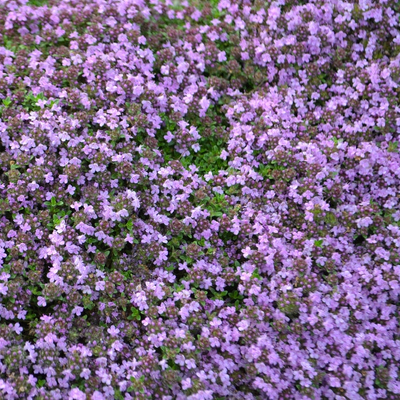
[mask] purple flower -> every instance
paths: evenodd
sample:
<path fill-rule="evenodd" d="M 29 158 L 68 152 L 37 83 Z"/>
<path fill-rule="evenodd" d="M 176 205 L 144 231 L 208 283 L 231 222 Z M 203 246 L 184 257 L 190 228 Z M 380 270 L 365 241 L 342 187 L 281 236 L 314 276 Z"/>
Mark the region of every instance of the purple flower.
<path fill-rule="evenodd" d="M 120 331 L 119 329 L 115 328 L 115 327 L 113 324 L 107 331 L 112 337 L 116 337 Z"/>
<path fill-rule="evenodd" d="M 38 296 L 38 305 L 42 307 L 44 307 L 48 304 L 47 303 L 44 297 L 40 296 Z"/>
<path fill-rule="evenodd" d="M 68 394 L 68 399 L 75 400 L 85 400 L 86 398 L 86 397 L 85 393 L 80 390 L 81 389 L 75 388 L 73 389 L 71 389 Z"/>

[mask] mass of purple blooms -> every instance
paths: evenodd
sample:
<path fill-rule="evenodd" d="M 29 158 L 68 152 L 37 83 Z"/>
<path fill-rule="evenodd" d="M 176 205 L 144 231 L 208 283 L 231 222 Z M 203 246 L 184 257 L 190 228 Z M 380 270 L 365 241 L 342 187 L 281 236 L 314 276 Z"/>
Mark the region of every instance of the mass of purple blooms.
<path fill-rule="evenodd" d="M 0 399 L 74 400 L 201 400 L 400 399 L 400 18 L 400 3 L 396 0 L 271 0 L 0 0 Z"/>

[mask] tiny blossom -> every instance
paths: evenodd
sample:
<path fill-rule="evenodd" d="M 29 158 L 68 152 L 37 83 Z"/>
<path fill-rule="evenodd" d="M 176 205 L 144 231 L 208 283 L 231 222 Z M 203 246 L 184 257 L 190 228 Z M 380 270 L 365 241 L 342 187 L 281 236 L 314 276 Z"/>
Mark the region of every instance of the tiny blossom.
<path fill-rule="evenodd" d="M 44 307 L 48 304 L 47 303 L 44 297 L 40 296 L 38 296 L 38 305 Z"/>

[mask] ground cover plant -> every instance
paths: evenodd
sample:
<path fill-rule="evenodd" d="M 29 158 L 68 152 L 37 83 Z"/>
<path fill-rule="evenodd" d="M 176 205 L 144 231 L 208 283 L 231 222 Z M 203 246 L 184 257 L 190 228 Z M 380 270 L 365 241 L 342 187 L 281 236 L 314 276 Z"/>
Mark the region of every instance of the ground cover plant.
<path fill-rule="evenodd" d="M 6 399 L 155 399 L 166 400 L 249 399 L 400 399 L 399 279 L 400 275 L 400 159 L 398 148 L 400 125 L 400 8 L 397 1 L 283 0 L 276 1 L 42 0 L 0 0 L 0 397 Z"/>

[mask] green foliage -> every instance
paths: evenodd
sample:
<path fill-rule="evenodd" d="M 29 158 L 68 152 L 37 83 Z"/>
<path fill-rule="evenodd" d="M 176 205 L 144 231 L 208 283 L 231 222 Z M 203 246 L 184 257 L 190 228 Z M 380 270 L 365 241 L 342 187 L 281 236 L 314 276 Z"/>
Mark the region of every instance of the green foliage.
<path fill-rule="evenodd" d="M 273 161 L 266 165 L 261 165 L 258 167 L 258 171 L 255 172 L 257 172 L 264 178 L 273 179 L 273 175 L 272 174 L 274 170 L 278 170 L 281 171 L 285 169 L 284 167 L 280 166 L 277 165 L 276 162 Z"/>
<path fill-rule="evenodd" d="M 235 290 L 230 293 L 229 292 L 229 297 L 234 300 L 240 300 L 244 299 L 244 296 L 241 295 L 238 291 L 239 290 Z"/>
<path fill-rule="evenodd" d="M 334 226 L 337 224 L 337 219 L 335 215 L 331 212 L 327 212 L 325 217 L 324 220 L 326 224 Z"/>
<path fill-rule="evenodd" d="M 6 107 L 7 107 L 12 103 L 12 99 L 10 97 L 6 97 L 8 98 L 2 100 L 3 105 Z"/>
<path fill-rule="evenodd" d="M 389 143 L 388 150 L 389 152 L 398 153 L 398 142 L 396 141 L 397 142 L 393 142 Z"/>
<path fill-rule="evenodd" d="M 262 278 L 259 273 L 259 272 L 257 268 L 253 271 L 252 276 L 252 277 L 258 279 L 258 280 L 262 280 Z"/>
<path fill-rule="evenodd" d="M 124 400 L 125 398 L 119 389 L 114 389 L 114 399 L 117 400 Z"/>
<path fill-rule="evenodd" d="M 221 170 L 226 170 L 228 167 L 228 162 L 220 158 L 223 142 L 221 139 L 217 139 L 213 136 L 207 138 L 203 138 L 199 140 L 200 148 L 199 152 L 194 156 L 193 162 L 199 170 L 200 173 L 204 174 L 211 171 L 213 174 L 217 174 Z"/>
<path fill-rule="evenodd" d="M 13 40 L 9 38 L 5 35 L 3 33 L 3 45 L 6 49 L 11 51 L 14 53 L 18 52 L 20 50 L 24 49 L 28 49 L 28 47 L 23 45 L 16 45 Z"/>
<path fill-rule="evenodd" d="M 48 4 L 48 0 L 29 0 L 27 4 L 30 5 L 40 7 Z"/>
<path fill-rule="evenodd" d="M 12 103 L 12 99 L 9 97 L 8 97 L 2 100 L 2 102 L 3 106 L 0 106 L 0 116 L 2 115 L 4 108 L 8 108 L 11 104 Z"/>
<path fill-rule="evenodd" d="M 140 321 L 142 317 L 141 312 L 140 310 L 135 307 L 131 307 L 131 314 L 128 318 L 128 320 L 138 320 Z"/>
<path fill-rule="evenodd" d="M 132 386 L 131 386 L 126 390 L 129 392 L 131 392 L 135 390 L 139 391 L 140 393 L 144 393 L 144 387 L 143 389 L 144 379 L 144 375 L 143 375 L 139 378 L 131 377 Z"/>
<path fill-rule="evenodd" d="M 38 106 L 37 105 L 38 100 L 45 100 L 43 93 L 39 93 L 39 94 L 35 96 L 32 92 L 29 92 L 26 96 L 23 102 L 23 107 L 28 111 L 36 111 L 40 110 L 40 107 Z"/>
<path fill-rule="evenodd" d="M 210 288 L 210 290 L 213 295 L 213 297 L 210 297 L 214 300 L 219 299 L 219 300 L 223 300 L 226 295 L 228 295 L 228 291 L 218 292 L 212 288 Z"/>
<path fill-rule="evenodd" d="M 36 384 L 36 387 L 40 388 L 44 386 L 46 384 L 46 380 L 44 379 L 39 379 Z"/>
<path fill-rule="evenodd" d="M 91 301 L 90 296 L 86 295 L 82 297 L 82 303 L 84 308 L 88 310 L 92 310 L 94 307 L 94 303 Z"/>
<path fill-rule="evenodd" d="M 133 228 L 133 222 L 130 218 L 126 224 L 127 225 L 125 225 L 129 232 L 132 232 Z"/>
<path fill-rule="evenodd" d="M 50 201 L 48 201 L 44 202 L 44 206 L 45 204 L 49 210 L 50 214 L 52 217 L 52 222 L 48 223 L 47 226 L 50 229 L 54 229 L 54 227 L 58 225 L 66 215 L 70 216 L 72 212 L 70 209 L 66 208 L 63 201 L 57 201 L 55 197 L 52 197 Z"/>
<path fill-rule="evenodd" d="M 172 120 L 164 113 L 159 114 L 164 123 L 164 128 L 159 130 L 156 135 L 160 148 L 164 156 L 165 161 L 180 160 L 183 166 L 188 169 L 191 165 L 195 165 L 199 169 L 199 173 L 203 175 L 211 171 L 214 174 L 218 174 L 219 170 L 224 170 L 228 168 L 228 162 L 220 158 L 221 152 L 224 147 L 224 140 L 216 136 L 215 131 L 217 127 L 214 121 L 210 126 L 204 127 L 201 118 L 197 116 L 192 117 L 191 125 L 198 127 L 199 133 L 201 137 L 198 142 L 200 149 L 197 153 L 192 148 L 190 155 L 182 157 L 180 153 L 176 151 L 174 147 L 176 144 L 175 139 L 168 143 L 164 138 L 168 131 L 174 134 L 179 127 L 176 122 Z M 206 128 L 210 129 L 212 133 L 210 136 L 205 136 L 204 132 Z M 208 115 L 213 119 L 215 110 L 208 112 Z"/>
<path fill-rule="evenodd" d="M 227 214 L 230 210 L 231 208 L 225 198 L 225 195 L 216 193 L 214 197 L 211 199 L 207 198 L 205 203 L 203 203 L 206 209 L 210 212 L 210 216 L 213 217 L 221 217 L 224 213 Z"/>
<path fill-rule="evenodd" d="M 39 100 L 47 101 L 48 100 L 44 95 L 43 93 L 40 93 L 35 96 L 32 92 L 28 92 L 24 99 L 22 104 L 25 110 L 30 111 L 39 111 L 41 108 L 37 104 Z M 50 101 L 50 104 L 46 104 L 46 107 L 52 108 L 54 104 L 58 104 L 60 100 L 59 99 L 55 99 Z"/>

